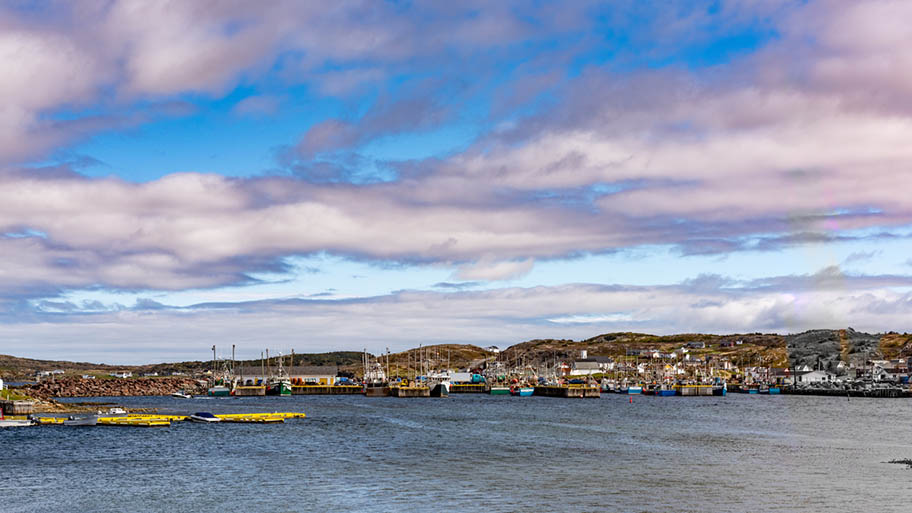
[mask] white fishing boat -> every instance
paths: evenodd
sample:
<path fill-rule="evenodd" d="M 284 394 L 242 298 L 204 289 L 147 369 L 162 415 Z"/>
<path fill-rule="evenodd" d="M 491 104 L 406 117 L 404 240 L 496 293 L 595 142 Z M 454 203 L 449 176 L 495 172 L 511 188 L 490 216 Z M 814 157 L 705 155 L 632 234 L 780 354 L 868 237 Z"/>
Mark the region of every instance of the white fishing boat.
<path fill-rule="evenodd" d="M 189 420 L 193 422 L 204 423 L 210 423 L 221 422 L 221 419 L 217 417 L 213 414 L 209 412 L 198 412 L 189 416 Z"/>
<path fill-rule="evenodd" d="M 0 428 L 9 427 L 22 427 L 31 426 L 35 424 L 33 420 L 29 419 L 0 419 Z"/>
<path fill-rule="evenodd" d="M 190 399 L 193 397 L 189 394 L 188 394 L 183 391 L 178 391 L 171 394 L 171 397 L 186 399 Z"/>

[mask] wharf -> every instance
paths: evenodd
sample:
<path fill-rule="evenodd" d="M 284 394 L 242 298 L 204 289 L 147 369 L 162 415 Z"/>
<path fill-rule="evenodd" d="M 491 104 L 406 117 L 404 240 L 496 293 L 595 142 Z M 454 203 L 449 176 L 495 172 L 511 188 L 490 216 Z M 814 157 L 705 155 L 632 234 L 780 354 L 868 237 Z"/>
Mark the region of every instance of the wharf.
<path fill-rule="evenodd" d="M 262 386 L 236 386 L 234 389 L 234 394 L 236 397 L 257 396 L 266 396 L 266 387 L 261 385 Z"/>
<path fill-rule="evenodd" d="M 374 386 L 368 386 L 364 388 L 364 392 L 365 396 L 370 397 L 388 397 L 390 394 L 390 386 Z"/>
<path fill-rule="evenodd" d="M 390 395 L 394 397 L 430 397 L 430 388 L 423 386 L 401 386 L 397 387 L 391 387 L 390 391 Z"/>
<path fill-rule="evenodd" d="M 449 393 L 477 393 L 482 394 L 486 393 L 486 385 L 482 383 L 480 384 L 451 384 L 449 389 Z"/>
<path fill-rule="evenodd" d="M 851 389 L 847 390 L 843 389 L 803 388 L 798 388 L 787 386 L 781 388 L 780 394 L 825 396 L 834 397 L 857 397 L 880 398 L 907 398 L 912 397 L 912 393 L 907 389 L 893 388 L 859 389 Z"/>
<path fill-rule="evenodd" d="M 675 389 L 678 395 L 683 396 L 713 396 L 713 385 L 675 385 Z"/>
<path fill-rule="evenodd" d="M 601 393 L 599 387 L 579 386 L 568 385 L 570 386 L 538 386 L 534 387 L 534 395 L 539 396 L 573 398 L 599 398 Z"/>
<path fill-rule="evenodd" d="M 292 395 L 355 395 L 364 393 L 363 387 L 358 385 L 294 385 L 291 387 Z"/>

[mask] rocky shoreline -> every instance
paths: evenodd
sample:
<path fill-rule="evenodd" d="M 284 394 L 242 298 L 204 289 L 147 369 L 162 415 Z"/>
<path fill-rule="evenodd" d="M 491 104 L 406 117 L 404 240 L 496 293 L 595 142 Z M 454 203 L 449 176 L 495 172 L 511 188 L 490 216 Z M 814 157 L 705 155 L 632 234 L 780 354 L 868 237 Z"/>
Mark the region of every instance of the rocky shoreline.
<path fill-rule="evenodd" d="M 181 390 L 191 394 L 198 394 L 205 393 L 206 389 L 204 384 L 195 379 L 183 377 L 108 379 L 86 379 L 79 377 L 66 377 L 53 380 L 44 381 L 20 388 L 23 393 L 34 398 L 46 400 L 62 397 L 111 397 L 134 396 L 165 396 Z"/>

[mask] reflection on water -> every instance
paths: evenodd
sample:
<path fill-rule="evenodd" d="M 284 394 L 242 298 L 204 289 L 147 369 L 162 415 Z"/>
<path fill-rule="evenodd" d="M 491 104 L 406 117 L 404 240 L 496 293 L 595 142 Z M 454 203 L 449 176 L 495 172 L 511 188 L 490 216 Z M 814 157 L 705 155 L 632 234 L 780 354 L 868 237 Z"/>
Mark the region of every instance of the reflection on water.
<path fill-rule="evenodd" d="M 262 397 L 217 399 L 113 398 L 128 407 L 157 407 L 168 412 L 306 411 L 308 418 L 275 425 L 174 423 L 170 428 L 95 427 L 91 428 L 39 427 L 1 430 L 0 512 L 90 511 L 445 511 L 907 511 L 902 496 L 912 477 L 903 466 L 885 464 L 891 459 L 912 458 L 911 400 L 732 395 L 724 398 L 671 398 L 611 396 L 582 400 L 454 395 L 447 399 L 412 399 L 351 397 Z"/>

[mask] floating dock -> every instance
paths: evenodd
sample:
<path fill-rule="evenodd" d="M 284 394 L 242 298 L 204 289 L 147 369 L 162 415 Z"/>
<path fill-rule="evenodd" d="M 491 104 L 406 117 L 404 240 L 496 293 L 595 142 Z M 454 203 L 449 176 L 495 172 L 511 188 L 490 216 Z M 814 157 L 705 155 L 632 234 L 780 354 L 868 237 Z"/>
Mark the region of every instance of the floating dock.
<path fill-rule="evenodd" d="M 168 427 L 173 422 L 187 421 L 190 416 L 182 415 L 144 414 L 130 414 L 119 416 L 98 416 L 97 425 L 104 426 L 150 427 Z M 286 419 L 305 418 L 306 414 L 297 412 L 272 412 L 270 413 L 255 413 L 219 414 L 215 415 L 221 422 L 234 423 L 283 423 Z M 39 417 L 35 420 L 41 425 L 62 425 L 66 417 Z"/>
<path fill-rule="evenodd" d="M 601 394 L 599 387 L 579 386 L 568 385 L 570 386 L 535 386 L 533 395 L 540 396 L 569 398 L 599 398 Z"/>
<path fill-rule="evenodd" d="M 362 394 L 364 391 L 363 387 L 359 385 L 291 385 L 292 395 L 353 395 Z"/>

